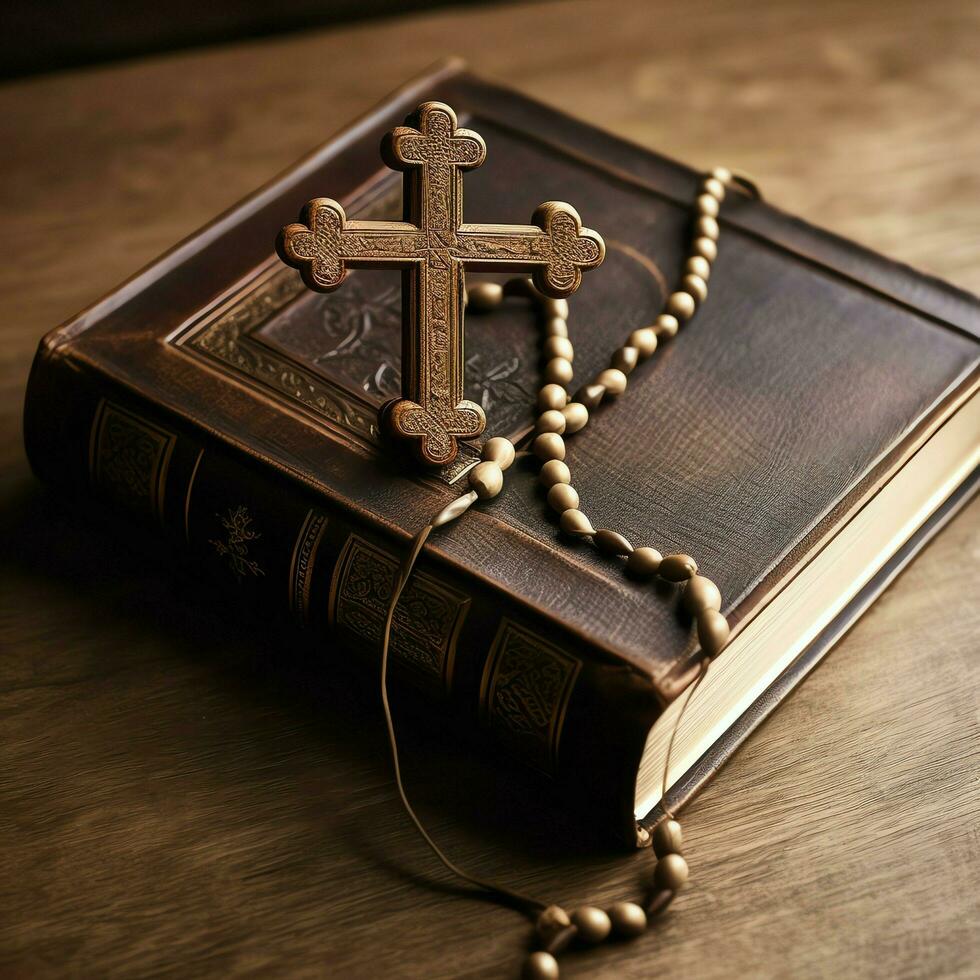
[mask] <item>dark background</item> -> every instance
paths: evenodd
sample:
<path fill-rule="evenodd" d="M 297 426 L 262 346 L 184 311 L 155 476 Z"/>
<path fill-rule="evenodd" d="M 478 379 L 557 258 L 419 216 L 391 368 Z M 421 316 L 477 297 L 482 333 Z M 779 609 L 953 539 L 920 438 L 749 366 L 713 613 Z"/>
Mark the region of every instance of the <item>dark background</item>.
<path fill-rule="evenodd" d="M 447 6 L 475 6 L 488 0 L 287 0 L 161 0 L 157 2 L 114 0 L 5 0 L 0 15 L 0 78 L 9 78 L 183 48 L 284 33 L 354 21 Z"/>

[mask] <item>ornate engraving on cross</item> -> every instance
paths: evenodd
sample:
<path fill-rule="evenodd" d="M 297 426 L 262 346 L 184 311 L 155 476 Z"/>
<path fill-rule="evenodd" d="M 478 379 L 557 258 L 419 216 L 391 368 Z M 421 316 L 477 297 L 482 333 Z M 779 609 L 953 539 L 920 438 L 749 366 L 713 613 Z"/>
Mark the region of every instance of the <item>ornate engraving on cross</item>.
<path fill-rule="evenodd" d="M 480 166 L 486 157 L 486 145 L 478 133 L 458 127 L 455 112 L 445 104 L 426 101 L 382 142 L 382 157 L 391 168 L 404 172 L 404 221 L 349 221 L 340 203 L 323 197 L 307 203 L 298 222 L 281 230 L 276 246 L 282 260 L 300 271 L 308 288 L 326 293 L 341 285 L 349 268 L 401 268 L 403 279 L 402 396 L 382 409 L 382 424 L 392 435 L 412 441 L 418 457 L 427 464 L 444 465 L 455 459 L 458 439 L 474 438 L 484 430 L 485 416 L 479 405 L 464 399 L 463 318 L 464 269 L 494 272 L 529 271 L 538 290 L 555 298 L 571 295 L 580 285 L 582 272 L 597 267 L 604 258 L 604 242 L 597 233 L 583 226 L 576 210 L 563 202 L 548 202 L 537 207 L 530 226 L 463 223 L 462 171 Z"/>

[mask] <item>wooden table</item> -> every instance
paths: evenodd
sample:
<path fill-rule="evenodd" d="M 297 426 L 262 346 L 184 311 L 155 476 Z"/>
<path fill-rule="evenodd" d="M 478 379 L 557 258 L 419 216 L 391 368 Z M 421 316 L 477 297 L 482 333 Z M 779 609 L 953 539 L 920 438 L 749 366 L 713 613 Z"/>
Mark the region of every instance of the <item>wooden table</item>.
<path fill-rule="evenodd" d="M 723 162 L 752 171 L 782 206 L 969 288 L 980 288 L 980 93 L 976 65 L 977 9 L 971 2 L 754 0 L 729 6 L 696 0 L 665 0 L 656 6 L 593 1 L 452 11 L 31 80 L 0 87 L 0 192 L 6 244 L 0 277 L 3 316 L 0 389 L 0 975 L 515 976 L 528 932 L 514 912 L 460 896 L 443 879 L 397 808 L 372 693 L 326 683 L 296 684 L 279 636 L 254 634 L 125 542 L 108 538 L 34 485 L 23 457 L 18 426 L 25 377 L 38 338 L 438 57 L 458 52 L 487 74 L 698 166 Z M 976 976 L 980 967 L 979 506 L 975 503 L 938 538 L 686 814 L 694 884 L 652 934 L 630 946 L 609 947 L 566 961 L 565 976 Z M 573 818 L 558 818 L 529 788 L 499 788 L 431 732 L 408 745 L 410 781 L 432 828 L 462 862 L 568 904 L 628 896 L 648 859 L 581 839 Z M 444 796 L 446 769 L 462 789 Z"/>

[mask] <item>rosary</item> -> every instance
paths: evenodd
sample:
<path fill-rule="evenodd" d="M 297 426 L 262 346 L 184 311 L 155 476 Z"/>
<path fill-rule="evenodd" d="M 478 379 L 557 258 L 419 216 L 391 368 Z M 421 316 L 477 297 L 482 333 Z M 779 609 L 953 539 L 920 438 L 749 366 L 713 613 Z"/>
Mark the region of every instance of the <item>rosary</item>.
<path fill-rule="evenodd" d="M 383 418 L 389 434 L 414 440 L 417 454 L 428 463 L 445 463 L 456 455 L 456 439 L 480 434 L 486 422 L 480 407 L 462 398 L 462 372 L 449 370 L 461 358 L 462 304 L 475 312 L 490 312 L 508 296 L 523 296 L 534 302 L 545 323 L 543 386 L 538 393 L 535 431 L 518 444 L 493 436 L 482 445 L 481 460 L 468 471 L 469 490 L 444 507 L 414 537 L 390 597 L 382 638 L 381 695 L 397 788 L 406 813 L 437 858 L 453 874 L 534 919 L 537 950 L 528 955 L 523 972 L 524 980 L 558 980 L 558 955 L 574 943 L 597 944 L 612 936 L 625 940 L 638 938 L 688 881 L 689 869 L 682 852 L 682 827 L 665 805 L 671 748 L 685 711 L 714 657 L 725 647 L 730 631 L 717 585 L 699 572 L 695 559 L 687 554 L 662 555 L 654 546 L 634 546 L 615 529 L 595 528 L 581 508 L 566 460 L 566 438 L 583 430 L 598 407 L 625 394 L 630 373 L 690 321 L 706 298 L 719 235 L 718 215 L 728 189 L 759 196 L 752 180 L 719 167 L 703 178 L 694 209 L 692 242 L 679 284 L 652 325 L 635 329 L 611 355 L 610 365 L 569 399 L 575 351 L 568 335 L 568 295 L 578 287 L 582 270 L 597 267 L 605 253 L 601 237 L 582 226 L 575 209 L 555 201 L 539 207 L 530 226 L 462 225 L 461 168 L 480 165 L 486 150 L 478 134 L 457 127 L 453 111 L 440 103 L 425 103 L 409 121 L 418 125 L 395 128 L 382 147 L 387 163 L 406 172 L 406 222 L 348 222 L 341 206 L 328 198 L 309 202 L 302 223 L 284 227 L 278 244 L 282 258 L 300 269 L 307 284 L 324 292 L 342 283 L 348 265 L 375 267 L 398 265 L 415 279 L 403 293 L 419 301 L 405 304 L 415 363 L 403 365 L 405 397 L 385 407 Z M 505 472 L 520 455 L 540 462 L 539 478 L 564 535 L 587 540 L 638 579 L 659 579 L 675 586 L 694 621 L 701 654 L 700 668 L 673 727 L 664 766 L 661 797 L 666 816 L 653 830 L 652 845 L 656 860 L 640 902 L 620 901 L 605 909 L 584 904 L 569 914 L 564 908 L 469 874 L 449 859 L 429 834 L 410 803 L 403 784 L 388 691 L 390 635 L 396 607 L 429 534 L 461 517 L 476 502 L 495 498 L 503 488 Z M 466 293 L 461 272 L 465 263 L 482 270 L 533 268 L 535 277 L 476 285 Z M 445 302 L 454 292 L 462 296 L 463 304 Z"/>

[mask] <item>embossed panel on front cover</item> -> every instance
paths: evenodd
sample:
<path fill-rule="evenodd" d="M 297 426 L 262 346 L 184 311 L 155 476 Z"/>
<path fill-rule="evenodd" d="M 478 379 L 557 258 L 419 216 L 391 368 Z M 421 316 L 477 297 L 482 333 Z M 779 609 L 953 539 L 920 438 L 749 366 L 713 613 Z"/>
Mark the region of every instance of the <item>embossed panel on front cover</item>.
<path fill-rule="evenodd" d="M 298 273 L 270 255 L 270 260 L 218 304 L 171 337 L 170 342 L 212 363 L 348 442 L 374 452 L 380 441 L 376 415 L 379 406 L 402 393 L 401 372 L 402 314 L 400 272 L 352 270 L 341 292 L 319 295 L 306 289 Z M 487 417 L 487 432 L 517 438 L 533 427 L 535 395 L 540 384 L 539 335 L 541 324 L 528 301 L 514 297 L 488 316 L 467 314 L 464 356 L 466 377 L 465 398 L 479 405 Z M 665 280 L 652 258 L 628 243 L 611 239 L 605 265 L 623 284 L 624 310 L 614 310 L 617 319 L 628 320 L 627 306 L 655 308 L 665 296 Z M 352 218 L 378 220 L 399 218 L 402 204 L 400 178 L 381 170 L 347 208 Z M 499 170 L 469 176 L 474 211 L 493 214 L 499 206 Z M 604 365 L 606 352 L 586 343 L 577 345 L 576 375 Z M 464 443 L 457 460 L 440 473 L 450 482 L 477 458 L 473 448 Z M 503 158 L 509 137 L 498 131 L 493 140 Z M 507 216 L 519 216 L 526 204 L 514 204 Z M 481 119 L 480 125 L 492 132 L 495 124 Z"/>

